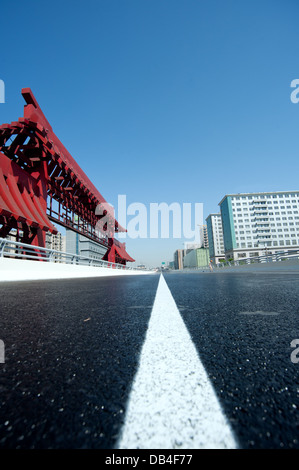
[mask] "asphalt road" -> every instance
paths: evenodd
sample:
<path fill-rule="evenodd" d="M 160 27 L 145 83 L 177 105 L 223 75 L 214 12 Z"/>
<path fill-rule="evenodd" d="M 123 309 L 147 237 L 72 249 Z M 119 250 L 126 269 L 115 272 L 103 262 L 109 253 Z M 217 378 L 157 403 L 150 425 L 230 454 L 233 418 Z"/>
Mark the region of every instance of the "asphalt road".
<path fill-rule="evenodd" d="M 290 347 L 291 340 L 299 338 L 299 273 L 265 273 L 257 272 L 228 272 L 174 275 L 168 274 L 165 278 L 216 392 L 225 413 L 243 448 L 271 448 L 279 449 L 299 448 L 299 363 L 292 362 L 291 354 L 294 349 Z"/>
<path fill-rule="evenodd" d="M 5 343 L 5 363 L 0 365 L 0 449 L 98 448 L 113 449 L 125 420 L 125 414 L 132 383 L 138 367 L 140 354 L 145 338 L 159 280 L 157 275 L 131 277 L 29 282 L 0 284 L 0 339 Z M 299 374 L 299 363 L 291 362 L 291 341 L 299 337 L 298 311 L 299 273 L 221 272 L 217 273 L 164 274 L 165 279 L 209 377 L 226 416 L 235 433 L 242 448 L 299 448 Z"/>
<path fill-rule="evenodd" d="M 113 448 L 124 418 L 124 412 L 131 384 L 138 365 L 138 359 L 152 307 L 158 282 L 158 276 L 143 276 L 115 277 L 91 279 L 6 283 L 0 284 L 0 337 L 5 345 L 5 363 L 0 365 L 0 448 L 12 449 L 95 448 Z"/>

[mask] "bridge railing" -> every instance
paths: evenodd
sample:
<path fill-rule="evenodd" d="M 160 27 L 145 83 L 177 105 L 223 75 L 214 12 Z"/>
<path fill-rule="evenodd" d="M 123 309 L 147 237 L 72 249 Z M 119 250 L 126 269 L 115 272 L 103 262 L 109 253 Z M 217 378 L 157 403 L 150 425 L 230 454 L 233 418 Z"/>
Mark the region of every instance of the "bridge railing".
<path fill-rule="evenodd" d="M 249 264 L 260 263 L 279 262 L 287 260 L 299 259 L 299 250 L 287 250 L 283 251 L 270 254 L 266 254 L 256 257 L 245 258 L 241 258 L 237 260 L 226 261 L 212 266 L 218 268 L 222 268 L 232 266 L 239 266 Z"/>
<path fill-rule="evenodd" d="M 120 264 L 75 254 L 61 251 L 49 248 L 45 248 L 22 243 L 7 239 L 0 238 L 0 258 L 4 257 L 8 258 L 32 260 L 56 263 L 73 264 L 87 266 L 101 267 L 126 270 L 137 270 L 139 268 L 127 266 Z"/>

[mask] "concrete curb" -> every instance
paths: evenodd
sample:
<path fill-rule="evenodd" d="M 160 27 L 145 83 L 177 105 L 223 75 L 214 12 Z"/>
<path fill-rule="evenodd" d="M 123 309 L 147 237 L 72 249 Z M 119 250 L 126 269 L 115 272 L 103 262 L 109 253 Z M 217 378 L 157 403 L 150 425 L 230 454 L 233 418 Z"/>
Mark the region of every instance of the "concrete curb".
<path fill-rule="evenodd" d="M 102 267 L 84 266 L 59 263 L 43 262 L 27 260 L 22 260 L 6 258 L 0 258 L 0 282 L 24 281 L 33 280 L 59 279 L 78 278 L 117 276 L 139 275 L 152 274 L 150 271 L 128 270 L 124 270 Z"/>

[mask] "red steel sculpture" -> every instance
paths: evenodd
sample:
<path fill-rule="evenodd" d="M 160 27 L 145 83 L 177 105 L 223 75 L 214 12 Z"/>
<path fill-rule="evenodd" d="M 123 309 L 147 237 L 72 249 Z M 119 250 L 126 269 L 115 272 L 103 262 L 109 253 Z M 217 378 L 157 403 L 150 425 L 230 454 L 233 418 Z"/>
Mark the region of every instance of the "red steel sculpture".
<path fill-rule="evenodd" d="M 0 237 L 4 238 L 15 228 L 17 232 L 17 240 L 41 247 L 45 247 L 46 237 L 46 232 L 58 233 L 52 222 L 56 223 L 83 235 L 107 248 L 103 260 L 124 264 L 135 261 L 126 252 L 125 244 L 114 238 L 114 234 L 126 230 L 115 220 L 112 208 L 95 187 L 54 133 L 36 100 L 30 88 L 23 88 L 22 94 L 26 102 L 24 109 L 24 117 L 19 118 L 17 122 L 0 125 Z"/>

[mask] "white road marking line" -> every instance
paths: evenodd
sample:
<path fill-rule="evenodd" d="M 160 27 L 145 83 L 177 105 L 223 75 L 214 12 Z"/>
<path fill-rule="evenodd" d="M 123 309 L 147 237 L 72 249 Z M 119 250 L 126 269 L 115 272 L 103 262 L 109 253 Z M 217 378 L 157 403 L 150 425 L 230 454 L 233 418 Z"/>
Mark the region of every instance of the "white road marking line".
<path fill-rule="evenodd" d="M 222 411 L 216 395 L 207 375 L 165 280 L 161 274 L 149 325 L 141 354 L 139 368 L 134 379 L 128 403 L 122 434 L 116 446 L 117 449 L 164 449 L 237 448 L 238 446 L 232 431 Z"/>

